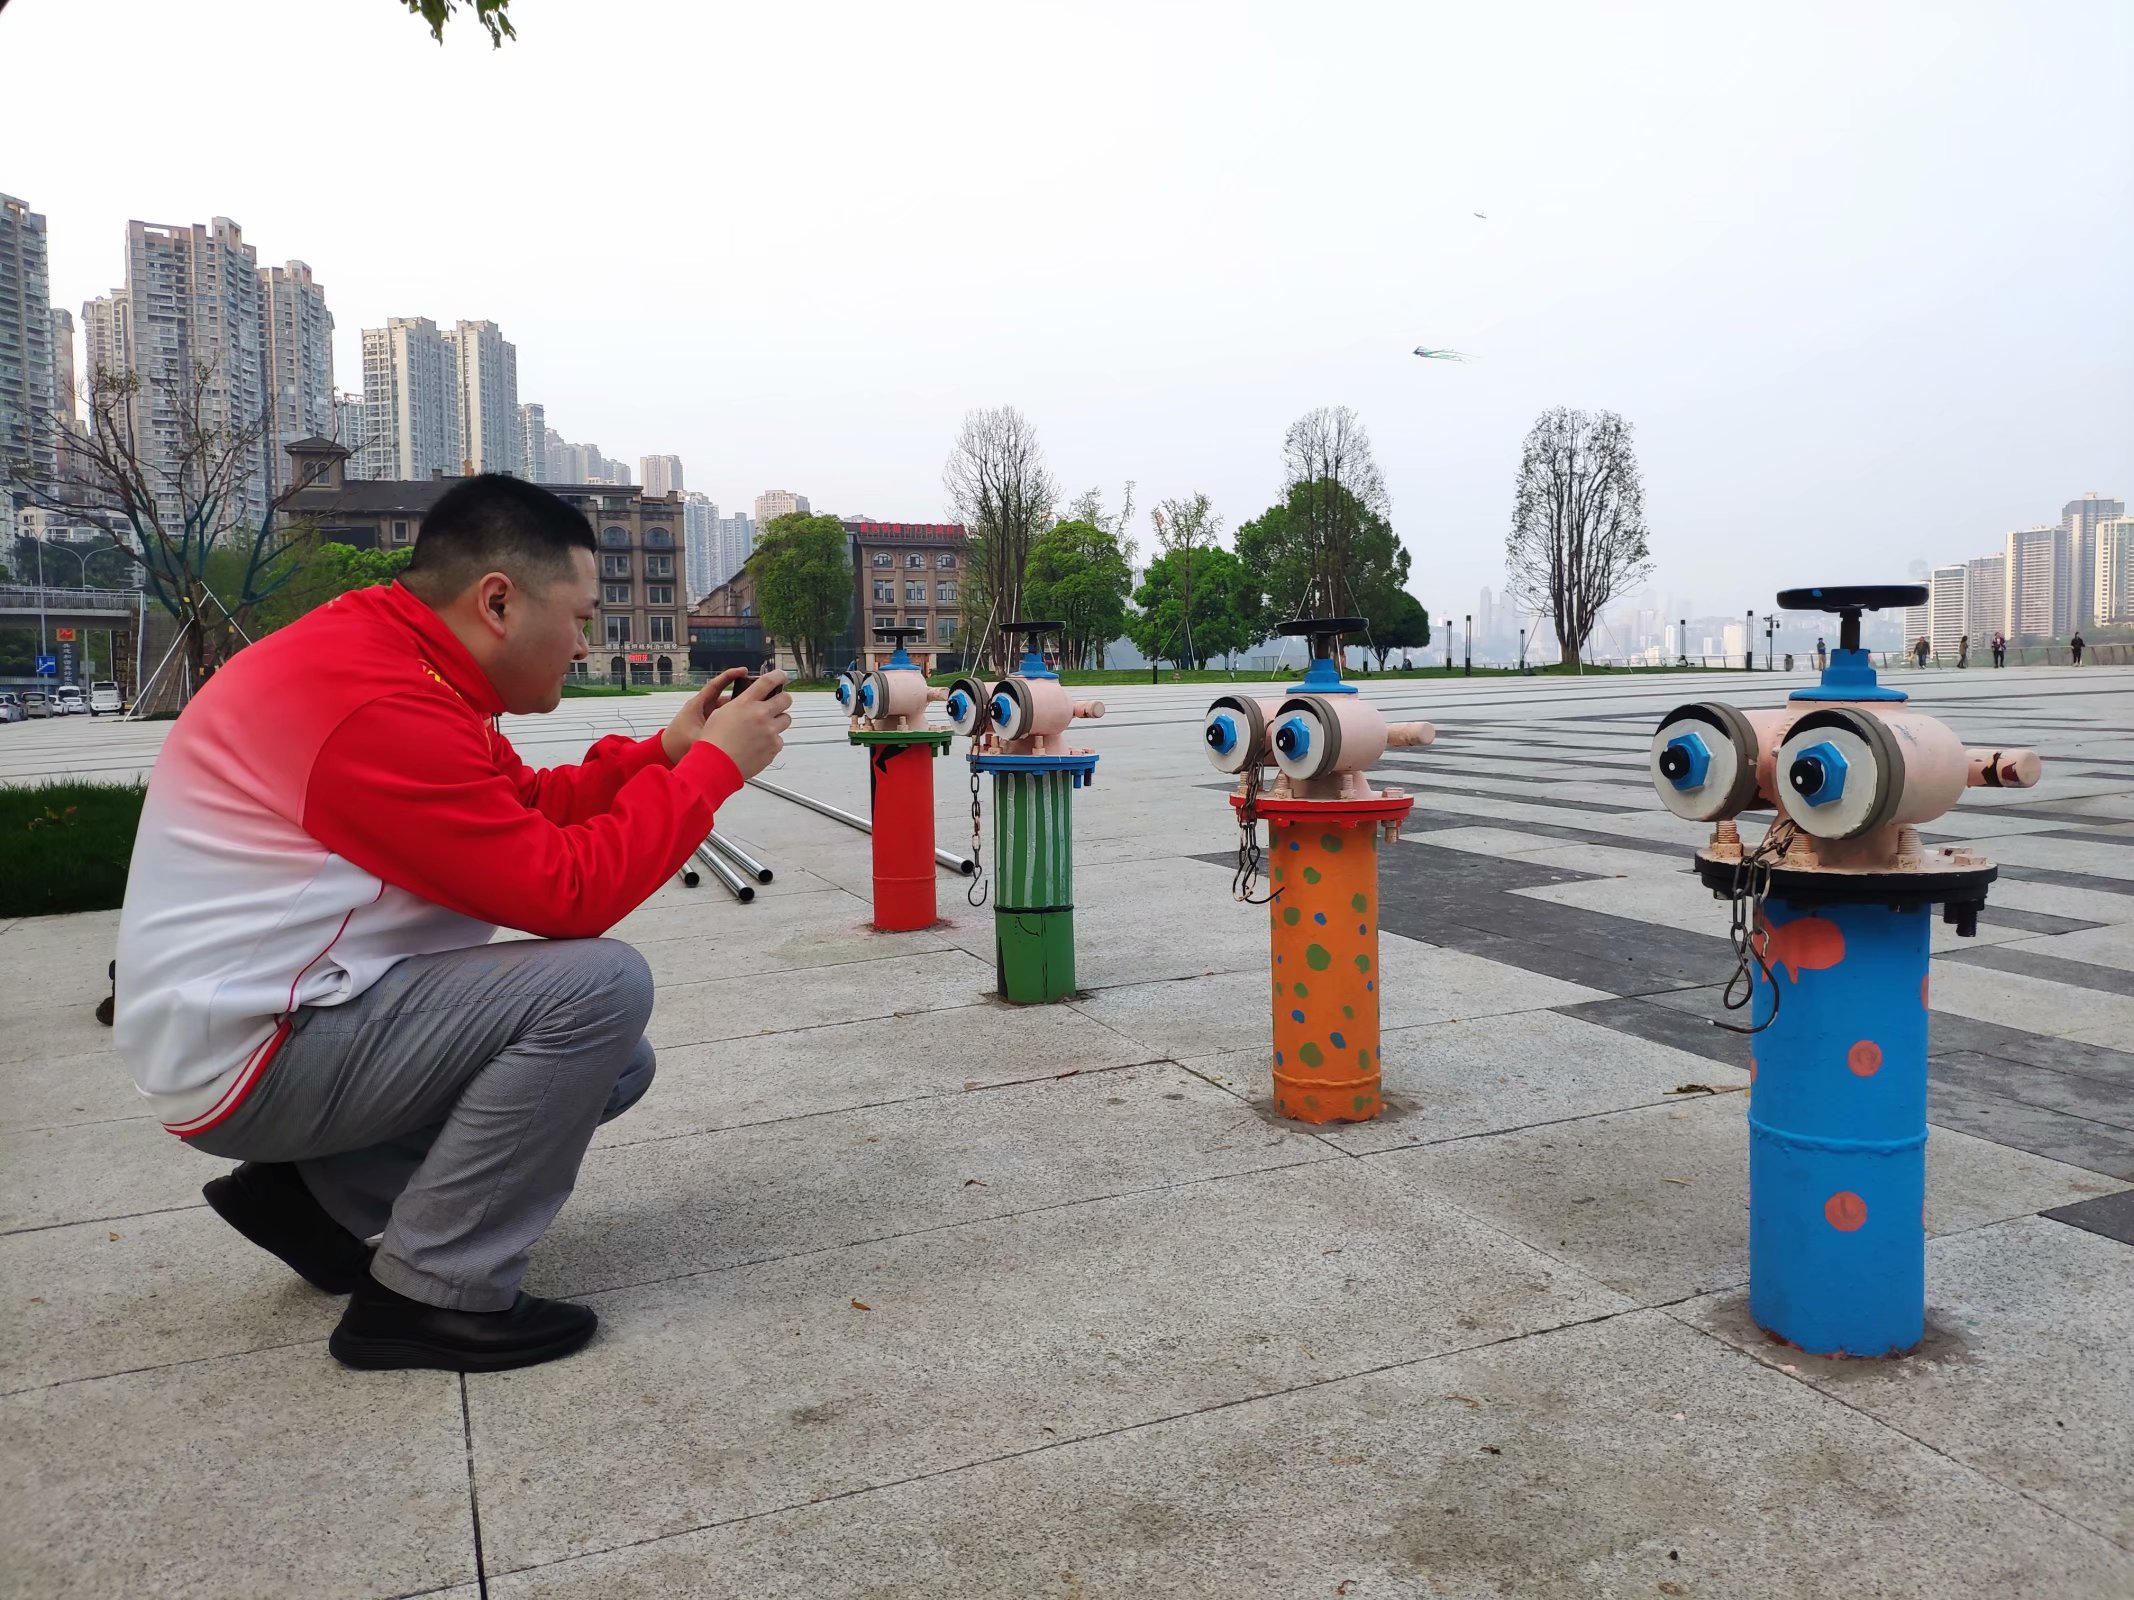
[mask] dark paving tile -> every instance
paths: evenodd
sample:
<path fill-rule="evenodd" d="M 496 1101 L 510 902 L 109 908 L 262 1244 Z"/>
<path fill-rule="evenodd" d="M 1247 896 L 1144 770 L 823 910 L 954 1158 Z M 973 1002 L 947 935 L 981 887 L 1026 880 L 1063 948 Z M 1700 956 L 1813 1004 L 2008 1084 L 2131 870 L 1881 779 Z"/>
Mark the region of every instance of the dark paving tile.
<path fill-rule="evenodd" d="M 2053 839 L 2099 843 L 2123 848 L 2134 847 L 2134 833 L 2115 833 L 2089 829 L 2071 827 L 2050 829 L 2033 836 Z"/>
<path fill-rule="evenodd" d="M 2134 1246 L 2134 1190 L 2125 1190 L 2117 1193 L 2075 1203 L 2045 1212 L 2043 1216 Z"/>
<path fill-rule="evenodd" d="M 1752 1044 L 1747 1036 L 1726 1032 L 1706 1018 L 1641 998 L 1616 998 L 1554 1008 L 1563 1014 L 1747 1071 L 1752 1063 Z"/>
<path fill-rule="evenodd" d="M 2117 1082 L 2060 1071 L 1981 1052 L 1947 1051 L 1929 1056 L 1930 1083 L 1944 1083 L 1978 1094 L 1996 1096 L 2114 1127 L 2134 1135 L 2134 1083 Z"/>
<path fill-rule="evenodd" d="M 2134 896 L 2134 881 L 2039 867 L 1999 864 L 1999 876 L 2013 880 L 2065 887 L 2079 888 Z"/>
<path fill-rule="evenodd" d="M 1998 906 L 1989 903 L 1979 912 L 1979 920 L 1989 925 L 2009 927 L 2042 934 L 2054 934 L 2080 931 L 2104 925 L 2079 919 Z"/>
<path fill-rule="evenodd" d="M 1397 772 L 1402 787 L 1415 791 L 1455 794 L 1488 801 L 1538 805 L 1578 812 L 1609 815 L 1625 815 L 1650 809 L 1645 806 L 1614 806 L 1527 791 L 1512 794 L 1496 789 L 1484 789 L 1436 779 L 1424 774 L 1440 769 L 1426 768 L 1421 762 L 1389 761 L 1382 763 L 1382 769 Z"/>
<path fill-rule="evenodd" d="M 1632 849 L 1676 858 L 1687 868 L 1693 852 L 1682 844 L 1624 836 L 1561 824 L 1523 820 L 1513 821 L 1431 810 L 1419 804 L 1411 813 L 1404 832 L 1433 830 L 1454 827 L 1488 827 L 1535 835 L 1537 839 Z M 2071 928 L 2051 931 L 2075 931 Z"/>
<path fill-rule="evenodd" d="M 1982 946 L 1951 952 L 1944 959 L 2123 996 L 2134 996 L 2134 972 L 2003 946 Z"/>
<path fill-rule="evenodd" d="M 2105 1124 L 1929 1078 L 1929 1121 L 1937 1125 L 2125 1181 L 2134 1182 L 2134 1133 Z"/>
<path fill-rule="evenodd" d="M 1930 1018 L 1930 1054 L 1968 1052 L 1999 1057 L 2037 1067 L 2123 1085 L 2134 1084 L 2134 1053 L 2037 1034 L 1936 1010 Z"/>

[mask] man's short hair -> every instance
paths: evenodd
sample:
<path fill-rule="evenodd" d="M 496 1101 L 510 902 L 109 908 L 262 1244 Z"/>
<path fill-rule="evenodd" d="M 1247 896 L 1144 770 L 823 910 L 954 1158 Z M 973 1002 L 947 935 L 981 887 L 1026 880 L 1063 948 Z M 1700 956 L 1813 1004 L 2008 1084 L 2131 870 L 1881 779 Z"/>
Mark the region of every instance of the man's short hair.
<path fill-rule="evenodd" d="M 597 550 L 594 531 L 582 512 L 551 492 L 512 476 L 485 473 L 460 482 L 439 499 L 422 520 L 406 573 L 412 586 L 436 602 L 454 598 L 486 573 L 499 570 L 524 587 L 538 591 L 571 572 L 571 549 Z"/>

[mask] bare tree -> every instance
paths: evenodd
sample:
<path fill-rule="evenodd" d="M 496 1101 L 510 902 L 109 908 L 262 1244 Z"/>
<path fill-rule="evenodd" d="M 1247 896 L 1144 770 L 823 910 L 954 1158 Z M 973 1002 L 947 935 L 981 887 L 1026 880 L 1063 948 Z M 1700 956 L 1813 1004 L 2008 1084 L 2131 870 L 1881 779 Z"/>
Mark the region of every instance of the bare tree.
<path fill-rule="evenodd" d="M 1044 464 L 1041 447 L 1029 422 L 1011 406 L 969 411 L 942 478 L 955 512 L 971 533 L 969 581 L 963 587 L 963 625 L 969 655 L 993 655 L 992 624 L 1019 617 L 1030 550 L 1037 535 L 1050 524 L 1060 490 Z"/>
<path fill-rule="evenodd" d="M 1172 563 L 1180 587 L 1181 621 L 1187 656 L 1195 659 L 1191 643 L 1194 602 L 1193 575 L 1197 553 L 1217 546 L 1223 525 L 1205 493 L 1197 492 L 1190 500 L 1170 499 L 1160 502 L 1150 513 L 1160 557 L 1175 558 Z"/>
<path fill-rule="evenodd" d="M 0 465 L 32 503 L 104 528 L 110 544 L 140 569 L 143 587 L 177 623 L 186 671 L 173 679 L 178 704 L 247 632 L 249 614 L 285 583 L 305 529 L 291 529 L 279 515 L 280 501 L 255 506 L 250 499 L 266 433 L 266 418 L 231 415 L 214 361 L 175 367 L 160 375 L 98 370 L 87 381 L 89 422 L 85 431 L 56 413 L 39 414 L 33 425 L 41 435 L 65 442 L 64 470 L 40 468 L 31 455 Z"/>
<path fill-rule="evenodd" d="M 1284 440 L 1284 489 L 1290 509 L 1303 518 L 1310 565 L 1299 594 L 1277 598 L 1276 604 L 1297 614 L 1339 615 L 1357 604 L 1348 590 L 1356 540 L 1371 518 L 1389 519 L 1391 505 L 1366 432 L 1356 412 L 1345 406 L 1315 408 L 1291 425 Z"/>
<path fill-rule="evenodd" d="M 1525 440 L 1506 552 L 1509 589 L 1526 609 L 1551 616 L 1564 661 L 1577 663 L 1605 605 L 1649 576 L 1651 568 L 1641 477 L 1631 442 L 1631 427 L 1619 414 L 1557 407 L 1541 415 Z"/>

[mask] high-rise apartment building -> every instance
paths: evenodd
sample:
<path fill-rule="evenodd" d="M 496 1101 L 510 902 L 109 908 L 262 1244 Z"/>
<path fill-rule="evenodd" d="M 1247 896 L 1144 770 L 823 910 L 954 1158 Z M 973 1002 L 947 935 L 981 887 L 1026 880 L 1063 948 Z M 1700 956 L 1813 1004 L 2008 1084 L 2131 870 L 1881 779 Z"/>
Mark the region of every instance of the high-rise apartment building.
<path fill-rule="evenodd" d="M 367 425 L 363 398 L 360 393 L 343 393 L 336 396 L 333 407 L 334 424 L 327 436 L 352 453 L 345 465 L 345 477 L 359 479 L 362 475 L 357 469 L 364 447 Z"/>
<path fill-rule="evenodd" d="M 2093 492 L 2063 505 L 2061 525 L 2068 535 L 2068 554 L 2076 589 L 2070 626 L 2077 629 L 2093 624 L 2100 614 L 2095 587 L 2096 565 L 2096 530 L 2103 520 L 2125 514 L 2124 500 L 2100 496 Z"/>
<path fill-rule="evenodd" d="M 2095 556 L 2092 581 L 2096 624 L 2134 623 L 2134 518 L 2121 514 L 2099 519 L 2094 531 Z"/>
<path fill-rule="evenodd" d="M 2048 640 L 2064 638 L 2072 631 L 2076 594 L 2070 558 L 2070 534 L 2065 526 L 2043 525 L 2011 532 L 2005 537 L 2005 610 L 2009 637 Z"/>
<path fill-rule="evenodd" d="M 76 325 L 72 314 L 62 307 L 54 306 L 51 311 L 51 341 L 53 360 L 53 401 L 55 411 L 64 422 L 72 423 L 80 417 L 76 359 Z"/>
<path fill-rule="evenodd" d="M 383 328 L 363 330 L 365 449 L 358 476 L 366 479 L 400 481 L 427 479 L 436 473 L 458 474 L 462 457 L 459 438 L 459 365 L 456 345 L 428 318 L 395 317 Z"/>
<path fill-rule="evenodd" d="M 713 588 L 728 581 L 745 566 L 755 547 L 757 528 L 749 514 L 737 512 L 731 516 L 717 519 Z"/>
<path fill-rule="evenodd" d="M 84 303 L 82 322 L 85 360 L 79 380 L 82 403 L 85 409 L 92 406 L 98 374 L 122 374 L 130 370 L 130 307 L 123 288 L 114 288 L 109 294 Z"/>
<path fill-rule="evenodd" d="M 754 521 L 759 528 L 779 516 L 791 514 L 812 515 L 808 498 L 782 489 L 773 489 L 756 496 L 754 508 Z"/>
<path fill-rule="evenodd" d="M 179 514 L 178 476 L 191 449 L 185 439 L 190 428 L 233 435 L 263 431 L 268 408 L 264 360 L 264 294 L 255 251 L 234 221 L 219 216 L 206 225 L 168 226 L 129 221 L 127 240 L 127 358 L 142 384 L 132 403 L 132 427 L 150 479 L 167 517 Z M 234 486 L 238 502 L 228 509 L 236 521 L 258 516 L 268 500 L 268 469 L 263 452 L 248 461 Z"/>
<path fill-rule="evenodd" d="M 520 450 L 519 474 L 529 482 L 540 483 L 550 481 L 550 469 L 547 457 L 547 441 L 550 431 L 545 424 L 545 407 L 539 403 L 522 403 L 519 408 Z"/>
<path fill-rule="evenodd" d="M 0 476 L 20 460 L 48 474 L 56 469 L 58 451 L 49 418 L 54 406 L 53 321 L 49 290 L 47 220 L 16 197 L 0 194 Z"/>
<path fill-rule="evenodd" d="M 718 505 L 703 493 L 683 493 L 684 568 L 687 599 L 691 604 L 718 585 L 716 580 Z"/>
<path fill-rule="evenodd" d="M 454 402 L 461 463 L 448 471 L 517 473 L 520 469 L 521 446 L 515 346 L 504 339 L 496 323 L 461 321 L 445 338 L 452 352 L 455 372 Z"/>
<path fill-rule="evenodd" d="M 2008 632 L 2006 605 L 2006 554 L 1997 554 L 1971 560 L 1967 564 L 1967 606 L 1966 629 L 1975 647 L 1991 639 L 1994 634 Z"/>
<path fill-rule="evenodd" d="M 262 353 L 268 397 L 264 430 L 265 470 L 270 493 L 286 487 L 287 460 L 283 447 L 303 438 L 333 437 L 336 420 L 331 338 L 334 322 L 326 306 L 324 291 L 303 261 L 293 261 L 261 271 L 264 316 Z"/>
<path fill-rule="evenodd" d="M 684 493 L 682 462 L 676 455 L 653 455 L 641 457 L 639 463 L 641 485 L 647 497 Z"/>
<path fill-rule="evenodd" d="M 1930 576 L 1927 635 L 1937 659 L 1957 660 L 1960 640 L 1968 633 L 1968 564 L 1960 562 L 1937 567 Z"/>

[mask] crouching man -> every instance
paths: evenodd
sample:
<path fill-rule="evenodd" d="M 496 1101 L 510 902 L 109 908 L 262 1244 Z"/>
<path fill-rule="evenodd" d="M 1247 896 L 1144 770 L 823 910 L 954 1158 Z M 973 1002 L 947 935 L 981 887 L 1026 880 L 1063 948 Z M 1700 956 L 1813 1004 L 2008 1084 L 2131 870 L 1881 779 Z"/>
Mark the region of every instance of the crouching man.
<path fill-rule="evenodd" d="M 519 759 L 495 719 L 554 710 L 600 596 L 593 529 L 576 509 L 544 490 L 508 477 L 477 476 L 447 491 L 424 520 L 402 580 L 342 597 L 232 657 L 178 719 L 154 769 L 135 849 L 117 948 L 116 1042 L 160 1120 L 195 1149 L 243 1163 L 205 1186 L 206 1199 L 232 1227 L 325 1291 L 352 1295 L 329 1349 L 348 1366 L 500 1370 L 566 1356 L 592 1337 L 595 1312 L 519 1290 L 531 1250 L 569 1196 L 593 1130 L 643 1096 L 652 1076 L 650 971 L 635 949 L 600 936 L 672 876 L 711 827 L 716 808 L 779 752 L 791 702 L 775 675 L 721 702 L 733 673 L 706 687 L 654 738 L 603 738 L 579 766 L 534 770 Z M 539 936 L 491 944 L 499 925 Z"/>

